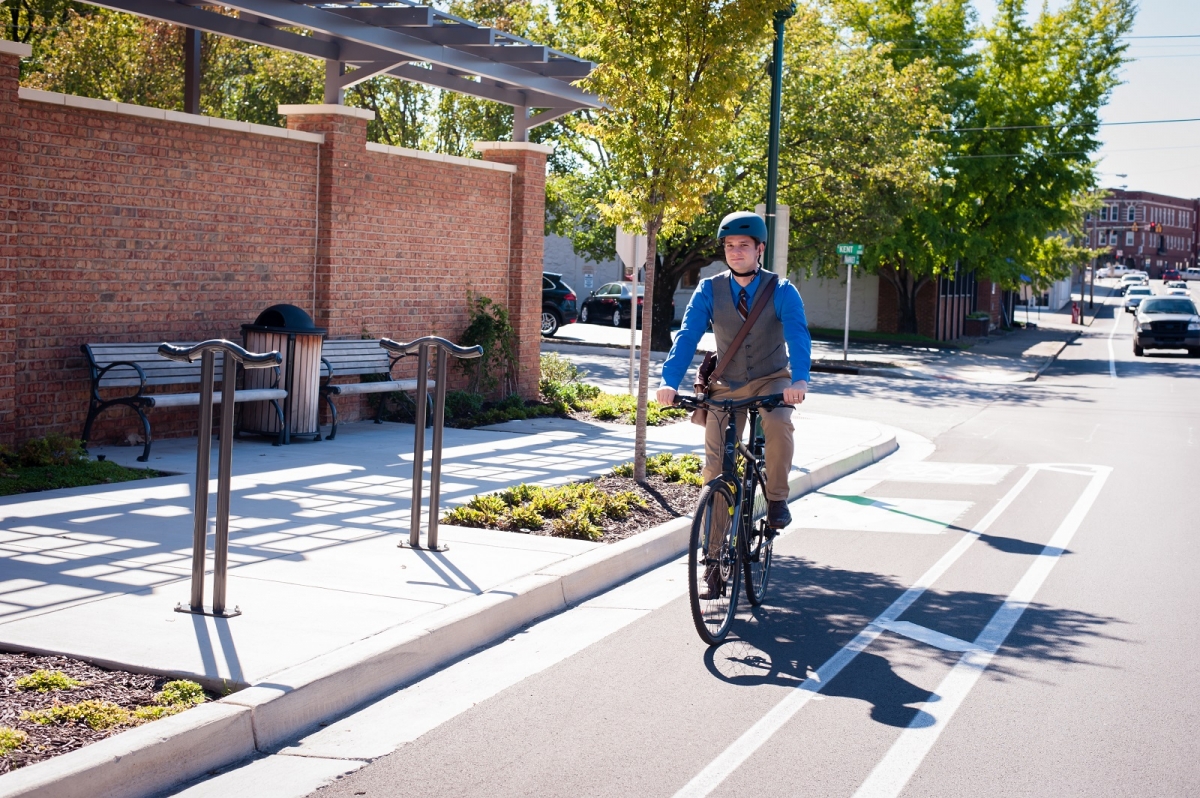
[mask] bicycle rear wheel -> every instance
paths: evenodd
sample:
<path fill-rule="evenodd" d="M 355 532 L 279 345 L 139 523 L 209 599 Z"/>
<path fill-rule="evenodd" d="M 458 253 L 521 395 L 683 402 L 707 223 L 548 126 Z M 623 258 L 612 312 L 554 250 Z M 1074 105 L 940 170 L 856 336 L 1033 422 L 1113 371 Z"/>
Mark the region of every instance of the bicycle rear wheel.
<path fill-rule="evenodd" d="M 741 571 L 738 555 L 733 539 L 735 525 L 733 496 L 727 485 L 719 480 L 714 480 L 702 488 L 692 526 L 688 559 L 690 604 L 695 627 L 702 640 L 711 646 L 719 643 L 727 634 L 736 610 Z"/>
<path fill-rule="evenodd" d="M 773 540 L 776 533 L 767 523 L 768 502 L 765 482 L 757 468 L 750 468 L 745 481 L 743 503 L 750 508 L 750 523 L 741 537 L 744 545 L 743 558 L 746 596 L 752 606 L 758 606 L 763 602 L 767 589 L 773 552 Z"/>

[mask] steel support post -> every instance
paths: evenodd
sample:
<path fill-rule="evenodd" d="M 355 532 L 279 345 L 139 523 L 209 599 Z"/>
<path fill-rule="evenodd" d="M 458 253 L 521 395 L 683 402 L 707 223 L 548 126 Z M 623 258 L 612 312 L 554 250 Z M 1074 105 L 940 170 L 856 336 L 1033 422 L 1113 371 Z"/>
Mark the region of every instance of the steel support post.
<path fill-rule="evenodd" d="M 851 292 L 852 276 L 854 264 L 847 262 L 847 277 L 846 300 L 844 323 L 844 332 L 843 361 L 848 363 L 848 351 L 849 329 L 850 314 Z"/>
<path fill-rule="evenodd" d="M 237 363 L 231 353 L 227 351 L 222 354 L 223 367 L 222 376 L 222 393 L 219 443 L 217 512 L 215 527 L 214 562 L 213 614 L 219 616 L 225 615 L 229 536 L 230 492 L 231 487 L 232 453 Z"/>
<path fill-rule="evenodd" d="M 444 550 L 449 547 L 438 547 L 438 534 L 441 466 L 444 424 L 444 412 L 446 392 L 447 351 L 440 345 L 437 349 L 435 372 L 435 392 L 431 462 L 431 482 L 429 494 L 429 512 L 427 538 L 427 548 L 431 550 Z"/>
<path fill-rule="evenodd" d="M 413 472 L 411 498 L 409 547 L 420 548 L 421 507 L 423 488 L 423 469 L 428 382 L 429 344 L 421 344 L 418 351 L 417 395 L 415 403 L 416 407 L 415 418 L 415 435 L 413 457 Z M 444 381 L 439 380 L 439 385 Z"/>
<path fill-rule="evenodd" d="M 193 28 L 185 28 L 184 53 L 185 68 L 184 73 L 184 112 L 191 114 L 200 115 L 201 61 L 201 50 L 202 32 Z"/>
<path fill-rule="evenodd" d="M 786 9 L 777 11 L 774 16 L 775 41 L 774 41 L 770 103 L 767 181 L 765 203 L 765 218 L 768 234 L 764 255 L 764 264 L 767 269 L 773 269 L 776 231 L 778 168 L 780 141 L 782 89 L 784 50 L 784 34 L 787 20 L 795 14 L 796 7 L 793 3 Z"/>
<path fill-rule="evenodd" d="M 201 369 L 200 404 L 194 510 L 193 553 L 190 606 L 193 611 L 199 612 L 203 611 L 204 580 L 206 561 L 209 483 L 211 448 L 213 389 L 215 366 L 215 357 L 213 351 L 205 351 L 202 356 Z"/>

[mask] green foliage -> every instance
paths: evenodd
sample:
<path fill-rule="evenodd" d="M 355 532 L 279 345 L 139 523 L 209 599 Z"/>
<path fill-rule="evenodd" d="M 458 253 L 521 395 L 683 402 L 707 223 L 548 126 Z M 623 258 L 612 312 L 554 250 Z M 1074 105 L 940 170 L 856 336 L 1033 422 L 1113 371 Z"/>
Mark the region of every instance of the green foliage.
<path fill-rule="evenodd" d="M 445 513 L 441 522 L 455 525 L 523 531 L 538 531 L 544 529 L 549 519 L 551 535 L 596 540 L 603 536 L 600 524 L 605 518 L 620 520 L 627 518 L 634 507 L 646 507 L 646 502 L 636 492 L 626 491 L 610 494 L 600 490 L 593 481 L 552 487 L 543 487 L 523 483 L 495 494 L 476 496 L 467 503 Z"/>
<path fill-rule="evenodd" d="M 128 468 L 110 461 L 83 460 L 67 465 L 35 466 L 28 467 L 11 464 L 5 457 L 0 457 L 0 464 L 5 464 L 0 470 L 0 496 L 12 495 L 61 488 L 86 486 L 130 481 L 161 476 L 160 472 L 149 469 Z M 14 454 L 11 460 L 16 461 Z"/>
<path fill-rule="evenodd" d="M 77 723 L 81 723 L 96 731 L 129 724 L 135 719 L 133 712 L 113 703 L 95 699 L 90 699 L 72 704 L 57 704 L 49 708 L 22 712 L 19 719 L 35 722 L 42 725 Z"/>
<path fill-rule="evenodd" d="M 87 453 L 80 441 L 57 433 L 52 433 L 42 438 L 32 439 L 24 443 L 18 451 L 17 459 L 19 466 L 32 467 L 69 466 L 86 461 Z"/>
<path fill-rule="evenodd" d="M 539 387 L 543 399 L 555 406 L 559 412 L 566 413 L 588 409 L 590 401 L 600 396 L 601 390 L 597 387 L 580 381 L 586 374 L 567 359 L 555 353 L 542 353 L 540 361 L 541 373 Z"/>
<path fill-rule="evenodd" d="M 83 682 L 76 680 L 57 670 L 53 671 L 43 669 L 39 669 L 30 674 L 17 678 L 14 684 L 17 689 L 24 691 L 35 690 L 41 693 L 59 690 L 67 690 L 84 684 Z"/>
<path fill-rule="evenodd" d="M 666 481 L 701 486 L 702 460 L 694 454 L 674 455 L 666 452 L 646 457 L 647 475 L 658 475 Z M 617 476 L 633 477 L 633 463 L 625 463 L 614 467 L 613 474 Z"/>
<path fill-rule="evenodd" d="M 636 398 L 626 394 L 599 394 L 582 409 L 588 410 L 596 419 L 604 421 L 614 421 L 631 424 L 635 423 L 637 404 Z M 662 406 L 652 399 L 647 405 L 646 425 L 657 426 L 673 421 L 680 420 L 687 417 L 688 411 L 682 408 Z"/>
<path fill-rule="evenodd" d="M 206 698 L 203 688 L 198 683 L 188 680 L 173 680 L 164 684 L 156 699 L 157 703 L 162 706 L 188 706 L 197 705 L 205 702 Z"/>
<path fill-rule="evenodd" d="M 460 345 L 468 346 L 481 345 L 484 353 L 481 359 L 462 360 L 458 361 L 465 374 L 474 378 L 473 390 L 486 396 L 500 390 L 506 397 L 515 391 L 517 362 L 516 347 L 516 332 L 512 326 L 507 308 L 487 297 L 468 293 L 469 324 L 459 339 Z"/>
<path fill-rule="evenodd" d="M 446 391 L 445 415 L 446 419 L 462 419 L 479 413 L 484 403 L 483 397 L 477 393 L 466 391 Z"/>
<path fill-rule="evenodd" d="M 21 730 L 3 726 L 0 726 L 0 757 L 5 756 L 21 747 L 26 741 L 28 737 L 27 733 Z"/>
<path fill-rule="evenodd" d="M 896 231 L 867 249 L 865 260 L 898 294 L 902 332 L 916 332 L 915 300 L 922 286 L 959 265 L 1012 289 L 1024 274 L 1038 287 L 1064 275 L 1086 255 L 1061 235 L 1078 235 L 1084 209 L 1093 196 L 1099 113 L 1117 82 L 1134 10 L 1132 0 L 1073 0 L 1029 14 L 1025 0 L 1001 0 L 991 25 L 977 26 L 970 0 L 924 3 L 917 0 L 837 0 L 843 22 L 877 44 L 895 44 L 890 56 L 898 66 L 924 60 L 939 70 L 943 89 L 941 105 L 950 122 L 930 133 L 946 147 L 937 169 L 942 184 L 933 198 L 907 213 Z"/>

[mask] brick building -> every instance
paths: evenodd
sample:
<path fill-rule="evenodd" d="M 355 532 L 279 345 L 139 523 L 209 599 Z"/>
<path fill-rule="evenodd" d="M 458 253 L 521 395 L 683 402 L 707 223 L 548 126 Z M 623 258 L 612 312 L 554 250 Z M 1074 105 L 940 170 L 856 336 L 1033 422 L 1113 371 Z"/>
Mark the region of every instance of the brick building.
<path fill-rule="evenodd" d="M 1098 214 L 1088 214 L 1086 221 L 1087 239 L 1091 248 L 1110 248 L 1116 264 L 1145 271 L 1153 278 L 1160 277 L 1165 268 L 1183 269 L 1196 266 L 1200 228 L 1200 200 L 1181 198 L 1141 191 L 1118 190 L 1111 190 Z"/>
<path fill-rule="evenodd" d="M 507 304 L 519 335 L 519 391 L 531 397 L 537 390 L 545 165 L 549 147 L 522 142 L 477 143 L 482 161 L 370 144 L 365 139 L 370 112 L 332 104 L 284 107 L 285 129 L 19 88 L 19 58 L 28 55 L 29 46 L 0 41 L 0 443 L 10 444 L 54 431 L 79 436 L 87 410 L 89 382 L 80 346 L 84 342 L 241 340 L 240 326 L 277 301 L 292 303 L 310 312 L 331 337 L 385 336 L 405 340 L 432 333 L 456 340 L 468 323 L 468 290 Z M 195 409 L 154 411 L 154 436 L 195 434 Z M 138 425 L 132 413 L 113 409 L 93 439 L 119 439 Z M 361 408 L 354 396 L 340 411 L 357 418 Z"/>

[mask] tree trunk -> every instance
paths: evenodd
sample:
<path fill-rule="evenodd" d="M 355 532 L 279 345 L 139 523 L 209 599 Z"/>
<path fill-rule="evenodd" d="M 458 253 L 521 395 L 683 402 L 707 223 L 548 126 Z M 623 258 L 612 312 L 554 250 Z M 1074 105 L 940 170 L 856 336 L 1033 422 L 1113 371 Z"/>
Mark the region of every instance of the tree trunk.
<path fill-rule="evenodd" d="M 885 271 L 881 269 L 880 274 L 895 290 L 897 302 L 897 332 L 902 333 L 918 334 L 919 330 L 916 305 L 919 292 L 928 283 L 930 278 L 926 276 L 916 277 L 902 263 Z"/>
<path fill-rule="evenodd" d="M 639 374 L 635 428 L 634 478 L 639 483 L 646 483 L 646 433 L 651 345 L 654 326 L 654 297 L 657 236 L 662 224 L 663 217 L 661 213 L 647 223 L 647 251 L 645 267 L 645 293 L 642 310 L 642 335 L 640 345 Z"/>

